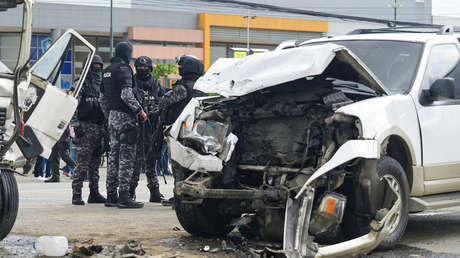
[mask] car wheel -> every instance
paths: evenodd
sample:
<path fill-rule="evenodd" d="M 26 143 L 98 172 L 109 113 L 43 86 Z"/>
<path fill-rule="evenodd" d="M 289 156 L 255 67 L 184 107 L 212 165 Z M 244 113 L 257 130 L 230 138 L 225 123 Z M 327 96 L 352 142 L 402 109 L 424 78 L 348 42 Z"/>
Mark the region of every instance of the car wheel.
<path fill-rule="evenodd" d="M 200 204 L 191 203 L 184 199 L 184 197 L 174 193 L 174 208 L 178 219 L 183 228 L 189 233 L 195 236 L 208 238 L 212 238 L 224 236 L 231 232 L 235 227 L 229 225 L 232 218 L 217 213 L 217 208 L 220 200 L 214 199 L 206 199 Z M 173 168 L 175 180 L 180 181 L 186 178 L 187 171 L 173 162 Z"/>
<path fill-rule="evenodd" d="M 18 188 L 16 180 L 12 171 L 2 170 L 0 173 L 1 186 L 0 197 L 0 240 L 4 239 L 10 232 L 15 222 L 17 216 L 19 199 L 18 192 Z"/>
<path fill-rule="evenodd" d="M 386 181 L 385 188 L 385 193 L 382 208 L 391 208 L 394 202 L 399 198 L 401 202 L 400 208 L 391 226 L 389 234 L 388 234 L 377 248 L 379 250 L 386 250 L 395 246 L 403 236 L 408 222 L 408 211 L 410 190 L 407 178 L 403 168 L 398 161 L 389 156 L 385 156 L 377 162 L 377 172 L 380 178 Z"/>

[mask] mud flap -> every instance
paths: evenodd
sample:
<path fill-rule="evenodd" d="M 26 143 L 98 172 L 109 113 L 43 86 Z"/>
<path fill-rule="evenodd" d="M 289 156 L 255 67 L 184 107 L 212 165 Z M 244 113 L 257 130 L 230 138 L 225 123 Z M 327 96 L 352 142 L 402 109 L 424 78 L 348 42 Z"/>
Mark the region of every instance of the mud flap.
<path fill-rule="evenodd" d="M 43 152 L 43 148 L 41 144 L 33 130 L 30 126 L 25 126 L 24 129 L 24 136 L 19 136 L 16 140 L 16 142 L 21 151 L 26 159 L 30 159 L 34 158 L 38 156 Z"/>
<path fill-rule="evenodd" d="M 317 251 L 317 247 L 313 243 L 313 238 L 309 236 L 309 228 L 311 215 L 313 206 L 314 194 L 314 189 L 309 187 L 306 191 L 302 198 L 295 199 L 288 197 L 287 201 L 285 218 L 283 248 L 286 256 L 290 258 L 314 257 Z"/>

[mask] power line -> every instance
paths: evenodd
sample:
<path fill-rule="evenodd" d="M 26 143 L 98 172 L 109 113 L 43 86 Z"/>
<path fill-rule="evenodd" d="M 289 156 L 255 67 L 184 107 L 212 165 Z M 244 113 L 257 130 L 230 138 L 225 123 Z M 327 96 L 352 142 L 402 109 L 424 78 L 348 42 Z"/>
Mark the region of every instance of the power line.
<path fill-rule="evenodd" d="M 245 6 L 256 9 L 262 9 L 275 11 L 289 13 L 313 16 L 333 18 L 345 20 L 352 20 L 369 22 L 374 23 L 389 24 L 394 23 L 394 25 L 418 26 L 439 27 L 439 25 L 427 24 L 414 22 L 398 21 L 393 22 L 389 20 L 373 18 L 356 16 L 335 14 L 323 12 L 304 10 L 302 9 L 290 8 L 279 6 L 263 4 L 233 0 L 200 0 L 206 2 L 218 2 L 223 3 L 234 4 L 242 6 Z"/>

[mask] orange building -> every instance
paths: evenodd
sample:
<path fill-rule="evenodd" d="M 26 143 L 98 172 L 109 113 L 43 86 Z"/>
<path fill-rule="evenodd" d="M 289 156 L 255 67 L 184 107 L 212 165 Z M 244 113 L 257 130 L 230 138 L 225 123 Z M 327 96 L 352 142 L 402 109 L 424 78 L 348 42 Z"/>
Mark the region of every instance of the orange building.
<path fill-rule="evenodd" d="M 329 22 L 325 21 L 301 19 L 252 16 L 222 14 L 200 13 L 198 17 L 199 30 L 132 26 L 128 28 L 128 39 L 134 44 L 133 53 L 134 58 L 144 55 L 148 56 L 155 60 L 168 63 L 174 61 L 176 57 L 187 54 L 195 56 L 203 61 L 207 69 L 216 59 L 223 57 L 236 57 L 245 56 L 248 51 L 247 47 L 248 39 L 251 52 L 263 52 L 272 50 L 280 43 L 285 40 L 293 40 L 302 41 L 322 36 L 329 31 Z"/>

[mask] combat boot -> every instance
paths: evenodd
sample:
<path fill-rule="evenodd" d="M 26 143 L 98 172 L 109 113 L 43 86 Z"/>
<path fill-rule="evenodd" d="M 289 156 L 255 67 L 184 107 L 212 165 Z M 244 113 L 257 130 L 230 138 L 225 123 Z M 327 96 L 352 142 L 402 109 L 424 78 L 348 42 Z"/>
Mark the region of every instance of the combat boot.
<path fill-rule="evenodd" d="M 118 197 L 117 193 L 113 194 L 108 194 L 107 199 L 105 203 L 105 206 L 108 207 L 117 207 L 118 201 Z"/>
<path fill-rule="evenodd" d="M 119 193 L 118 206 L 117 204 L 118 208 L 143 208 L 144 204 L 140 202 L 136 202 L 129 198 L 129 193 L 128 191 L 124 191 Z"/>
<path fill-rule="evenodd" d="M 88 198 L 88 203 L 106 203 L 107 200 L 99 193 L 98 189 L 91 189 L 90 192 L 90 194 Z"/>
<path fill-rule="evenodd" d="M 134 191 L 130 189 L 129 194 L 129 198 L 133 200 L 134 201 L 136 201 L 136 197 L 135 190 Z"/>
<path fill-rule="evenodd" d="M 73 194 L 72 199 L 72 204 L 75 205 L 83 205 L 86 203 L 82 200 L 81 195 L 82 194 Z"/>
<path fill-rule="evenodd" d="M 149 202 L 160 203 L 164 200 L 164 196 L 160 193 L 159 188 L 159 186 L 155 186 L 155 187 L 149 189 L 150 191 L 150 197 Z"/>

